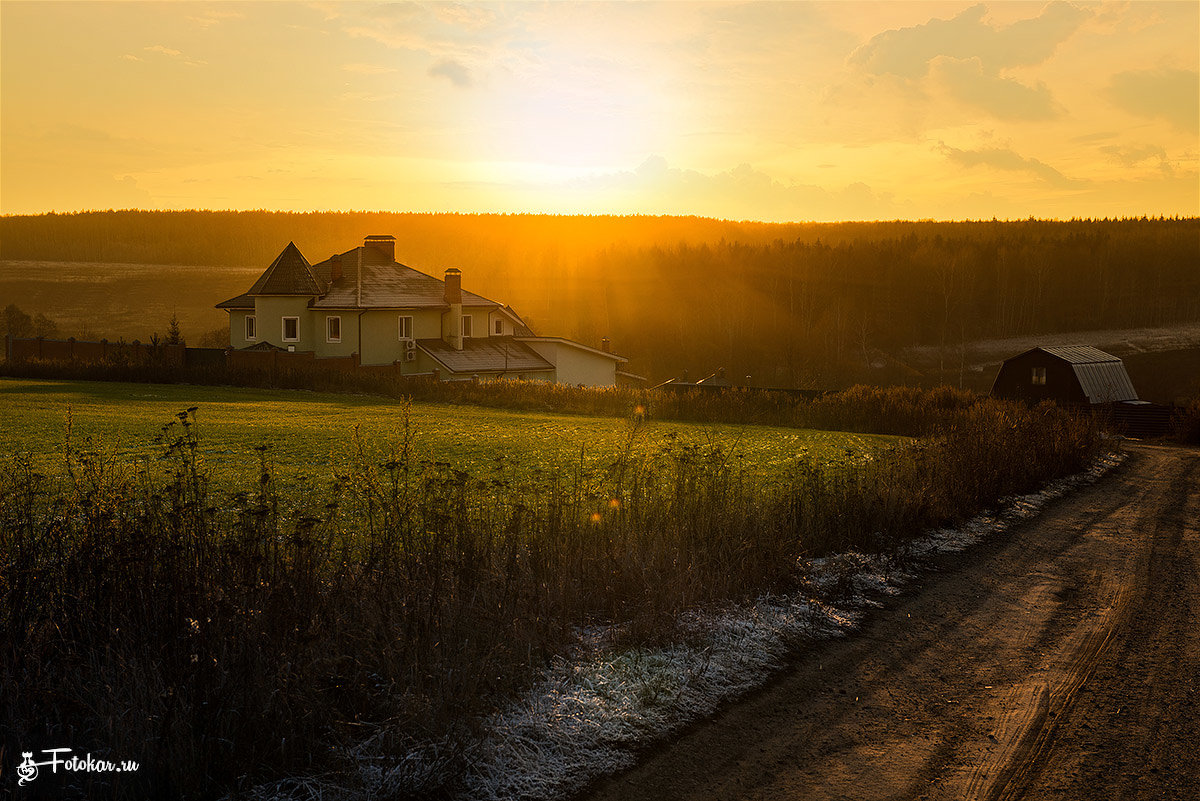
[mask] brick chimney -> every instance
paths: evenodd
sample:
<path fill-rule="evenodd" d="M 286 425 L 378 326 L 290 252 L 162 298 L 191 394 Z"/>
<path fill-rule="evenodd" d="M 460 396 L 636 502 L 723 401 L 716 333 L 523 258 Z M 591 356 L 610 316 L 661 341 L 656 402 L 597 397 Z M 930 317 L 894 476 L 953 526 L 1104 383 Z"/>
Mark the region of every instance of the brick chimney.
<path fill-rule="evenodd" d="M 606 353 L 612 353 L 611 344 L 611 340 L 607 337 L 603 337 L 601 341 L 601 350 Z"/>
<path fill-rule="evenodd" d="M 334 255 L 331 259 L 331 283 L 341 279 L 343 275 L 343 270 L 340 255 Z"/>
<path fill-rule="evenodd" d="M 456 268 L 448 268 L 445 272 L 445 284 L 444 299 L 447 304 L 461 304 L 462 300 L 461 283 L 461 271 Z"/>
<path fill-rule="evenodd" d="M 395 260 L 395 237 L 390 235 L 370 235 L 364 239 L 364 262 L 368 264 L 392 264 Z"/>
<path fill-rule="evenodd" d="M 462 322 L 463 318 L 461 280 L 461 271 L 456 268 L 449 268 L 445 271 L 444 292 L 444 300 L 451 307 L 445 318 L 445 326 L 444 335 L 448 343 L 457 350 L 463 350 Z"/>

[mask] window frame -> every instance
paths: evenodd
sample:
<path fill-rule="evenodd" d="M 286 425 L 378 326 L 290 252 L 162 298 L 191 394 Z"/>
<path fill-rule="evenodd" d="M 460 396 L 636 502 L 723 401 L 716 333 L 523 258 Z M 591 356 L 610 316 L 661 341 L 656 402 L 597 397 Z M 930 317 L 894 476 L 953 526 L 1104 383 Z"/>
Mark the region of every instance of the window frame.
<path fill-rule="evenodd" d="M 297 343 L 301 341 L 300 317 L 296 316 L 283 316 L 281 319 L 281 338 L 284 343 Z M 295 321 L 295 337 L 287 337 L 287 324 L 289 320 Z"/>
<path fill-rule="evenodd" d="M 341 319 L 341 315 L 326 315 L 326 343 L 341 343 L 342 339 Z M 331 326 L 335 320 L 337 331 L 335 336 L 331 330 Z"/>
<path fill-rule="evenodd" d="M 1046 368 L 1042 367 L 1034 366 L 1031 372 L 1031 384 L 1034 386 L 1046 386 L 1047 381 Z"/>
<path fill-rule="evenodd" d="M 413 315 L 404 315 L 398 315 L 397 329 L 398 333 L 398 341 L 402 342 L 415 340 L 414 331 L 414 319 Z"/>
<path fill-rule="evenodd" d="M 495 321 L 495 327 L 494 335 L 499 336 L 503 335 L 503 320 L 498 318 Z"/>
<path fill-rule="evenodd" d="M 461 319 L 461 338 L 473 338 L 473 317 L 470 315 L 464 314 Z"/>
<path fill-rule="evenodd" d="M 257 329 L 256 314 L 250 314 L 245 316 L 244 333 L 244 339 L 247 341 L 257 341 Z"/>

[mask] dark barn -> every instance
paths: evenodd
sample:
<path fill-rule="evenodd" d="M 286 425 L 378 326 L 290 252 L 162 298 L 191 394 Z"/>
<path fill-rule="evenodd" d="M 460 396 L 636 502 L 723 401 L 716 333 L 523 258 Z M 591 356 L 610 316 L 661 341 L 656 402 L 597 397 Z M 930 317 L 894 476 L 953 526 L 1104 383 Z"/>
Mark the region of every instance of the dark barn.
<path fill-rule="evenodd" d="M 992 395 L 1036 403 L 1046 399 L 1068 404 L 1095 405 L 1137 400 L 1137 394 L 1121 360 L 1117 357 L 1090 346 L 1035 348 L 1005 360 L 993 385 Z"/>

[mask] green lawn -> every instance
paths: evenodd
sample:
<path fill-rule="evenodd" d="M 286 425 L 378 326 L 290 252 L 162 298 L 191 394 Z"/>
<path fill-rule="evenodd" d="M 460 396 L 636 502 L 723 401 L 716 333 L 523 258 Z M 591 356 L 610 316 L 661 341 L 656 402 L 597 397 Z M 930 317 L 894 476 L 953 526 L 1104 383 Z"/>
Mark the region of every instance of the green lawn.
<path fill-rule="evenodd" d="M 213 471 L 219 489 L 246 489 L 254 486 L 259 457 L 255 446 L 267 445 L 283 486 L 303 486 L 302 478 L 322 484 L 353 458 L 355 432 L 372 458 L 382 460 L 403 434 L 402 404 L 381 398 L 296 391 L 196 386 L 0 379 L 0 454 L 31 454 L 40 471 L 61 470 L 69 415 L 75 449 L 103 448 L 131 459 L 154 459 L 162 450 L 153 443 L 161 428 L 179 412 L 194 405 L 204 463 Z M 477 477 L 487 477 L 502 465 L 511 477 L 529 476 L 536 468 L 596 468 L 610 464 L 630 440 L 632 421 L 609 418 L 512 411 L 427 403 L 412 403 L 410 416 L 416 459 L 446 462 Z M 636 434 L 632 453 L 640 459 L 671 447 L 718 445 L 767 480 L 784 476 L 797 457 L 830 460 L 859 459 L 898 440 L 894 437 L 768 427 L 647 421 Z"/>

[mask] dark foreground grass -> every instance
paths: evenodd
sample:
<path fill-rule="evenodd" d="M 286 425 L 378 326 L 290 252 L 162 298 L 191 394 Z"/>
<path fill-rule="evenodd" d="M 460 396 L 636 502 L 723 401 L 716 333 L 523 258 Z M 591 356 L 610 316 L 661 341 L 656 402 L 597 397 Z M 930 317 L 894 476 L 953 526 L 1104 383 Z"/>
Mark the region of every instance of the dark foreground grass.
<path fill-rule="evenodd" d="M 790 588 L 805 556 L 853 548 L 894 551 L 926 528 L 958 520 L 1013 493 L 1079 469 L 1099 447 L 1093 426 L 1050 405 L 1030 408 L 957 394 L 859 390 L 822 401 L 825 415 L 850 421 L 888 410 L 932 434 L 857 465 L 800 462 L 787 486 L 760 482 L 720 448 L 689 444 L 634 458 L 637 423 L 630 423 L 630 441 L 602 468 L 567 468 L 530 482 L 472 476 L 448 464 L 417 461 L 412 431 L 403 426 L 385 460 L 364 454 L 336 476 L 331 492 L 294 508 L 283 503 L 265 452 L 256 483 L 231 497 L 216 495 L 196 455 L 200 447 L 189 412 L 180 412 L 160 454 L 173 467 L 165 480 L 99 452 L 68 451 L 62 473 L 46 478 L 14 461 L 0 475 L 0 716 L 6 767 L 22 752 L 58 747 L 142 763 L 137 774 L 42 777 L 30 797 L 208 798 L 280 776 L 314 772 L 354 779 L 349 751 L 367 739 L 374 754 L 424 753 L 401 783 L 407 797 L 443 797 L 451 792 L 480 718 L 529 683 L 546 660 L 570 644 L 577 626 L 618 621 L 624 637 L 647 642 L 670 636 L 672 621 L 684 610 Z M 5 771 L 6 792 L 16 779 Z"/>

